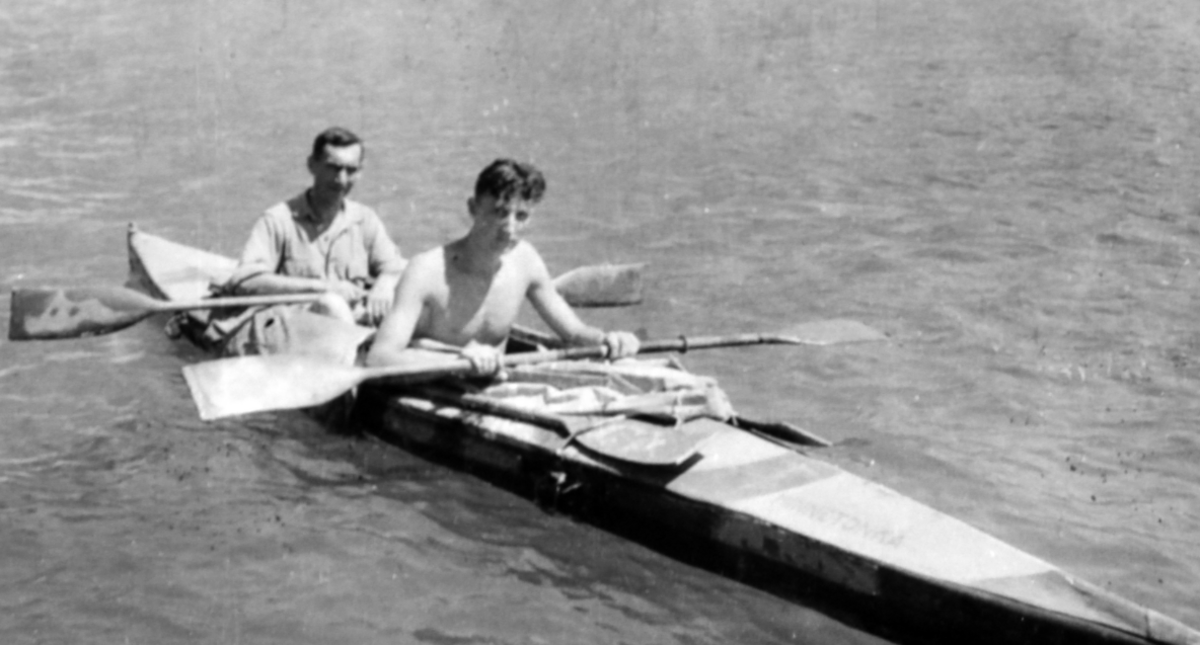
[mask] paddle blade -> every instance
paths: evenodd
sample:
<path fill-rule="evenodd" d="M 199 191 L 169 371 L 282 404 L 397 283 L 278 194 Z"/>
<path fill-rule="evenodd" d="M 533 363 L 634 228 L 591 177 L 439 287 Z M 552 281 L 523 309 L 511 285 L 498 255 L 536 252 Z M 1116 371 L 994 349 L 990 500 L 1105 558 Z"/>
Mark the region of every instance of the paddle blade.
<path fill-rule="evenodd" d="M 72 338 L 110 333 L 126 328 L 144 319 L 156 311 L 156 301 L 148 296 L 128 289 L 99 287 L 78 289 L 17 289 L 12 292 L 9 340 L 32 340 Z"/>
<path fill-rule="evenodd" d="M 643 298 L 642 268 L 646 265 L 640 264 L 603 265 L 579 267 L 561 275 L 554 280 L 555 287 L 568 303 L 577 307 L 600 307 L 633 305 L 641 302 Z"/>
<path fill-rule="evenodd" d="M 627 463 L 642 466 L 677 467 L 694 460 L 700 447 L 713 436 L 727 429 L 725 425 L 705 417 L 682 425 L 674 427 L 628 420 L 602 425 L 596 429 L 580 433 L 574 442 L 591 452 Z"/>
<path fill-rule="evenodd" d="M 800 344 L 823 346 L 828 345 L 881 340 L 887 339 L 883 333 L 858 321 L 846 319 L 831 319 L 800 324 L 782 333 L 781 336 Z"/>
<path fill-rule="evenodd" d="M 275 410 L 313 407 L 331 401 L 361 383 L 369 373 L 364 368 L 334 363 L 318 357 L 298 355 L 274 355 L 230 358 L 189 365 L 183 368 L 185 378 L 202 419 L 211 420 L 236 415 Z"/>

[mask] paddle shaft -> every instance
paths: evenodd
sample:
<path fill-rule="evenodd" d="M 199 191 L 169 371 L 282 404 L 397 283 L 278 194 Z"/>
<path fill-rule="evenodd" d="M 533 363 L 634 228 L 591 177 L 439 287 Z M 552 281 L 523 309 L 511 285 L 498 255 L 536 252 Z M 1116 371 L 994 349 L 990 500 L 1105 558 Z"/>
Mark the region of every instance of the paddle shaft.
<path fill-rule="evenodd" d="M 156 313 L 219 308 L 265 306 L 314 302 L 323 294 L 309 292 L 171 301 L 159 300 L 139 291 L 121 287 L 84 287 L 71 289 L 17 289 L 12 292 L 9 340 L 63 339 L 110 333 L 124 329 Z M 577 306 L 622 306 L 641 302 L 641 264 L 635 265 L 608 265 L 579 267 L 555 279 L 555 285 L 570 304 Z"/>
<path fill-rule="evenodd" d="M 796 340 L 785 337 L 761 334 L 742 334 L 723 336 L 710 336 L 691 338 L 683 336 L 679 338 L 642 342 L 638 354 L 675 351 L 683 353 L 695 349 L 762 344 L 800 344 Z M 359 381 L 380 379 L 401 383 L 432 379 L 443 376 L 467 373 L 473 368 L 468 359 L 459 359 L 442 365 L 414 367 L 401 365 L 362 368 Z M 509 367 L 562 360 L 574 360 L 606 357 L 609 349 L 604 346 L 590 346 L 505 355 L 501 360 L 503 367 Z"/>
<path fill-rule="evenodd" d="M 268 356 L 247 356 L 224 359 L 186 366 L 184 373 L 202 418 L 209 420 L 233 415 L 272 410 L 310 407 L 328 402 L 369 380 L 382 380 L 388 383 L 401 384 L 433 380 L 445 376 L 470 374 L 474 368 L 468 359 L 456 358 L 434 364 L 366 367 L 333 363 L 311 356 L 280 354 Z M 639 353 L 675 351 L 703 348 L 771 343 L 797 344 L 802 342 L 786 336 L 771 336 L 759 334 L 743 334 L 731 336 L 684 338 L 644 342 Z M 609 351 L 606 346 L 591 346 L 504 355 L 500 362 L 506 367 L 554 361 L 606 357 Z"/>
<path fill-rule="evenodd" d="M 284 294 L 249 296 L 240 296 L 194 300 L 190 301 L 160 301 L 154 305 L 151 313 L 183 311 L 189 310 L 232 307 L 268 306 L 284 304 L 296 304 L 314 302 L 321 297 L 322 293 L 293 293 Z"/>

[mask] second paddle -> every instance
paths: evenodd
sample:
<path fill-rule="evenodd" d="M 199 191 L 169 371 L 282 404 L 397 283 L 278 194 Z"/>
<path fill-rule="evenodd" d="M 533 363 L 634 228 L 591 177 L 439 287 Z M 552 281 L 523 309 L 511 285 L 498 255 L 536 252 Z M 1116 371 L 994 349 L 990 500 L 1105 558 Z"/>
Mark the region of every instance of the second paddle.
<path fill-rule="evenodd" d="M 468 373 L 472 370 L 469 360 L 454 357 L 426 365 L 410 366 L 365 367 L 332 363 L 304 356 L 274 355 L 237 357 L 184 366 L 183 372 L 202 419 L 209 420 L 230 416 L 272 410 L 306 408 L 326 403 L 369 380 L 380 379 L 401 383 L 432 380 L 440 377 Z M 642 342 L 639 353 L 648 353 L 763 344 L 820 345 L 882 339 L 882 334 L 855 321 L 839 321 L 843 325 L 834 327 L 832 338 L 821 336 L 824 326 L 810 331 L 799 325 L 793 334 L 745 334 L 674 339 Z M 606 347 L 580 347 L 558 350 L 511 354 L 504 357 L 503 362 L 506 367 L 544 362 L 605 357 Z"/>

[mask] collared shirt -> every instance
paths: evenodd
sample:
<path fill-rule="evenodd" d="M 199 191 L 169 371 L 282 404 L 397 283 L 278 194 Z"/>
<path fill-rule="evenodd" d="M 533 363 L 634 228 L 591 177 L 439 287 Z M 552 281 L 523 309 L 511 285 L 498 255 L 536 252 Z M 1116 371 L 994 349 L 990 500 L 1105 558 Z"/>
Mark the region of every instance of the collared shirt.
<path fill-rule="evenodd" d="M 342 209 L 327 229 L 318 233 L 319 219 L 313 211 L 304 191 L 290 200 L 271 207 L 256 222 L 242 253 L 239 267 L 226 285 L 234 286 L 255 275 L 267 272 L 291 276 L 363 282 L 385 273 L 398 273 L 403 270 L 405 261 L 374 210 L 362 204 L 346 199 Z"/>

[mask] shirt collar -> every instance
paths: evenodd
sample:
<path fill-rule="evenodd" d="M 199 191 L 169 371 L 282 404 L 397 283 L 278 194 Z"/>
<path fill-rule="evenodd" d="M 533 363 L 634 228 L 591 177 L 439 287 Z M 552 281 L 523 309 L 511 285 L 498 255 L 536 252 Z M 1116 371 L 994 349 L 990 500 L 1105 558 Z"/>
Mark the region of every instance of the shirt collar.
<path fill-rule="evenodd" d="M 294 218 L 313 224 L 317 224 L 319 220 L 311 205 L 307 190 L 306 190 L 292 200 L 294 205 L 292 209 Z M 344 197 L 341 210 L 335 216 L 330 228 L 337 228 L 342 222 L 346 224 L 357 223 L 362 220 L 362 215 L 354 202 Z"/>

